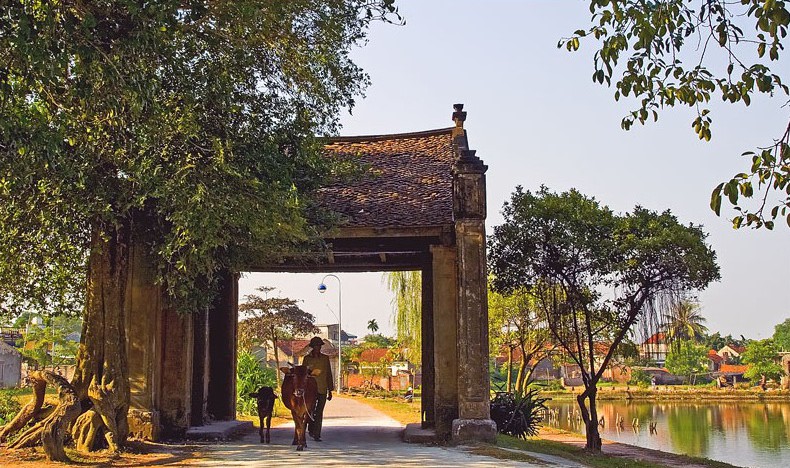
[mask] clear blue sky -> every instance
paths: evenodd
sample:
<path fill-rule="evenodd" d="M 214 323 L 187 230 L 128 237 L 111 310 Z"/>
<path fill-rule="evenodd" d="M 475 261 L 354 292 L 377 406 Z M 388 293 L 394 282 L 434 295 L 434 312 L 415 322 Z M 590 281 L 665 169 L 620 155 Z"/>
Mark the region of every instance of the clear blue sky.
<path fill-rule="evenodd" d="M 770 337 L 774 325 L 790 317 L 787 288 L 790 280 L 790 229 L 783 224 L 775 231 L 733 230 L 726 218 L 718 218 L 707 208 L 712 188 L 746 167 L 742 152 L 766 144 L 785 130 L 790 112 L 782 99 L 757 98 L 750 107 L 713 104 L 713 141 L 702 144 L 691 129 L 692 110 L 680 108 L 666 110 L 656 123 L 627 132 L 620 130 L 620 119 L 630 108 L 628 102 L 614 102 L 612 90 L 592 83 L 592 43 L 582 45 L 582 51 L 572 54 L 556 48 L 559 39 L 589 24 L 588 2 L 547 0 L 425 1 L 398 1 L 407 26 L 374 25 L 368 44 L 354 53 L 355 58 L 371 77 L 372 84 L 351 114 L 343 117 L 343 135 L 398 133 L 451 126 L 452 103 L 463 102 L 468 113 L 466 124 L 470 145 L 488 165 L 488 228 L 501 222 L 500 208 L 517 184 L 533 190 L 544 184 L 558 192 L 574 187 L 618 211 L 630 211 L 637 203 L 653 210 L 671 209 L 681 221 L 703 224 L 721 265 L 722 280 L 699 295 L 710 330 L 756 338 Z M 367 320 L 375 317 L 385 332 L 389 332 L 390 300 L 379 273 L 362 275 L 342 274 L 344 330 L 364 335 Z M 248 276 L 242 282 L 242 295 L 263 284 L 275 286 L 288 296 L 305 300 L 304 307 L 322 322 L 334 322 L 328 307 L 337 310 L 337 296 L 315 290 L 323 275 L 282 275 Z M 789 74 L 786 60 L 781 72 Z"/>

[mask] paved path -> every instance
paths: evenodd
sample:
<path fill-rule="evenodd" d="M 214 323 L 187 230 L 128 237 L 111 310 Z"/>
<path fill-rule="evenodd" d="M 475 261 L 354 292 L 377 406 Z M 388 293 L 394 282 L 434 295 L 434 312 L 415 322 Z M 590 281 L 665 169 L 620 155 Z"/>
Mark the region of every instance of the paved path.
<path fill-rule="evenodd" d="M 272 466 L 284 467 L 327 466 L 348 466 L 353 467 L 376 466 L 427 467 L 531 467 L 544 466 L 469 454 L 463 448 L 427 446 L 403 443 L 400 438 L 402 427 L 399 423 L 373 408 L 352 399 L 336 397 L 326 407 L 322 437 L 324 442 L 315 442 L 308 438 L 308 446 L 304 452 L 297 452 L 291 444 L 293 433 L 293 423 L 271 429 L 272 441 L 270 445 L 260 444 L 257 433 L 247 435 L 236 441 L 205 447 L 203 459 L 190 461 L 190 466 L 223 467 Z"/>

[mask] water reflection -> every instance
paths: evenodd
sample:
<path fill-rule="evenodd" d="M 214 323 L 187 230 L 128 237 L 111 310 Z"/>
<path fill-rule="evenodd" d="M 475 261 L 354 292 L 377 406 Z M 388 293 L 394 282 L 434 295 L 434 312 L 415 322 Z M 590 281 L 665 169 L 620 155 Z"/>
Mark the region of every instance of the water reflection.
<path fill-rule="evenodd" d="M 720 403 L 708 401 L 700 402 L 657 402 L 599 401 L 599 412 L 603 417 L 601 432 L 603 438 L 666 451 L 710 458 L 742 466 L 783 466 L 790 457 L 790 403 Z M 550 401 L 549 425 L 576 432 L 583 433 L 584 427 L 580 420 L 575 402 L 562 402 Z M 655 432 L 650 431 L 651 424 L 655 425 Z"/>

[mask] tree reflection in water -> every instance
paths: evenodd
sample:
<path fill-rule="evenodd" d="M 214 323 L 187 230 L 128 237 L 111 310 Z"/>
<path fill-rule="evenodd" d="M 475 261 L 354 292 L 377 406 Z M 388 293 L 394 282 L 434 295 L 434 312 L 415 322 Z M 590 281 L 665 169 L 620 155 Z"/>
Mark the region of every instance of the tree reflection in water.
<path fill-rule="evenodd" d="M 790 402 L 732 402 L 702 401 L 691 403 L 680 401 L 646 402 L 599 401 L 600 413 L 605 417 L 605 427 L 601 431 L 601 436 L 606 439 L 666 451 L 710 458 L 743 466 L 785 466 L 790 456 Z M 572 416 L 576 405 L 572 402 L 550 401 L 549 405 L 559 417 L 553 419 L 550 425 L 582 434 L 584 425 L 576 424 L 573 417 L 568 418 L 569 412 Z M 651 421 L 657 423 L 657 433 L 651 435 L 647 427 Z M 619 416 L 624 420 L 622 430 L 614 423 Z M 631 424 L 637 417 L 639 424 L 635 431 Z"/>

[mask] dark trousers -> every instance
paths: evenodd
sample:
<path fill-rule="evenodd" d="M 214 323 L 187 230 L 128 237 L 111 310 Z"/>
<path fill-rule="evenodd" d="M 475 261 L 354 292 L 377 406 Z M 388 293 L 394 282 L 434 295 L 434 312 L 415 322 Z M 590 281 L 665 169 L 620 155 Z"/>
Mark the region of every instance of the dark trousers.
<path fill-rule="evenodd" d="M 327 398 L 327 394 L 322 394 L 318 393 L 317 398 L 316 405 L 313 412 L 313 420 L 311 421 L 308 420 L 308 433 L 313 437 L 320 437 L 322 428 L 323 412 L 326 404 Z"/>

